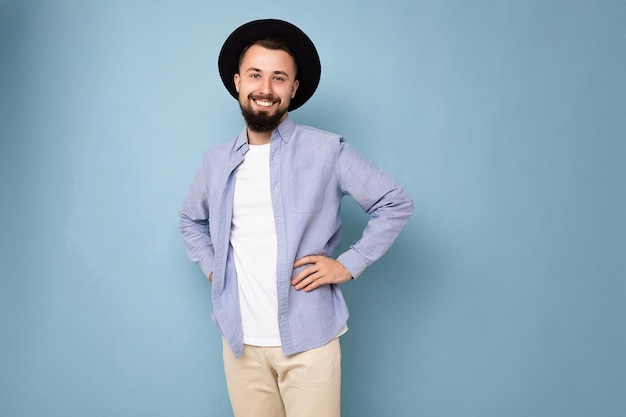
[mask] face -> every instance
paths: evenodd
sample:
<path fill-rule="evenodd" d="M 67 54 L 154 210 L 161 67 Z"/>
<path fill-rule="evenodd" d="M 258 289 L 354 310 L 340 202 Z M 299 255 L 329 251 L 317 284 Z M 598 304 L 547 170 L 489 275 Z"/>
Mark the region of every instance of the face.
<path fill-rule="evenodd" d="M 241 109 L 247 124 L 250 129 L 257 132 L 269 132 L 275 129 L 286 117 L 291 99 L 295 96 L 298 86 L 298 82 L 295 78 L 296 74 L 296 68 L 294 60 L 287 52 L 280 50 L 270 50 L 258 45 L 253 45 L 248 50 L 241 61 L 239 73 L 234 76 L 235 85 L 239 95 L 239 101 Z"/>

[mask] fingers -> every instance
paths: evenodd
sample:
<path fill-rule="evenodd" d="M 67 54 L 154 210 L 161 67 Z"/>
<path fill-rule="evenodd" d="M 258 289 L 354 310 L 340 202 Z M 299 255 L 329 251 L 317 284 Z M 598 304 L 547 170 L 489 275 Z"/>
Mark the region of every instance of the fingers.
<path fill-rule="evenodd" d="M 297 259 L 294 263 L 294 268 L 306 265 L 309 265 L 298 273 L 291 281 L 297 291 L 303 289 L 307 292 L 315 289 L 323 285 L 343 283 L 351 278 L 351 275 L 343 265 L 335 259 L 324 256 L 315 255 L 311 255 Z"/>
<path fill-rule="evenodd" d="M 295 279 L 292 282 L 296 290 L 300 290 L 304 289 L 306 293 L 320 286 L 328 283 L 321 274 L 316 272 L 310 274 L 303 277 L 299 280 Z"/>
<path fill-rule="evenodd" d="M 298 290 L 306 287 L 315 281 L 319 278 L 316 274 L 317 270 L 314 265 L 309 267 L 305 268 L 301 271 L 292 279 L 291 284 Z"/>
<path fill-rule="evenodd" d="M 313 276 L 319 269 L 319 262 L 322 257 L 314 255 L 310 255 L 297 259 L 294 263 L 294 269 L 306 265 L 311 265 L 301 270 L 292 280 L 291 283 L 299 290 L 305 287 L 310 284 L 313 280 L 318 278 L 317 276 Z"/>
<path fill-rule="evenodd" d="M 296 260 L 294 263 L 294 268 L 297 268 L 304 265 L 309 264 L 313 264 L 319 260 L 319 258 L 323 258 L 322 256 L 316 255 L 308 255 L 310 256 L 305 256 Z"/>

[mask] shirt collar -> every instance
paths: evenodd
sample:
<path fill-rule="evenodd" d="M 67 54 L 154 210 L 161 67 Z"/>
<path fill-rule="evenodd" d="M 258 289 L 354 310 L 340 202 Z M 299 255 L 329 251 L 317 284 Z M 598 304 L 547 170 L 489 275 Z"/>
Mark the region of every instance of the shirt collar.
<path fill-rule="evenodd" d="M 296 126 L 295 122 L 288 116 L 287 116 L 285 120 L 280 124 L 274 134 L 278 134 L 281 139 L 285 142 L 288 142 L 290 137 L 294 130 Z"/>

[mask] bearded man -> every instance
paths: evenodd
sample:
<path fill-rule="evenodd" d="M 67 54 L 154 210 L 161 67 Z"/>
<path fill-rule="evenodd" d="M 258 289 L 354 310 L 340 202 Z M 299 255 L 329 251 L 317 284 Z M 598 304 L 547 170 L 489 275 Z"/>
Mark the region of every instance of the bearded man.
<path fill-rule="evenodd" d="M 213 318 L 223 337 L 223 355 L 227 386 L 235 417 L 336 417 L 340 416 L 341 352 L 339 337 L 347 331 L 348 310 L 339 285 L 357 277 L 388 250 L 406 223 L 413 210 L 412 200 L 398 184 L 338 135 L 295 123 L 288 114 L 304 104 L 314 93 L 320 80 L 321 66 L 317 50 L 308 36 L 295 26 L 285 21 L 270 19 L 250 22 L 236 29 L 224 43 L 218 61 L 221 78 L 229 93 L 238 100 L 246 126 L 235 138 L 206 152 L 180 212 L 181 230 L 189 258 L 198 264 L 212 284 Z M 351 196 L 370 217 L 360 239 L 344 252 L 334 257 L 341 235 L 340 202 L 345 195 Z"/>

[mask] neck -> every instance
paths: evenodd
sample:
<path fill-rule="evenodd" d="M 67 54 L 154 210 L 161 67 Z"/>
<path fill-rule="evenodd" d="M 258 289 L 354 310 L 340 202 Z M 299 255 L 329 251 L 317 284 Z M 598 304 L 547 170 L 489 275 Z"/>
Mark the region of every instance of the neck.
<path fill-rule="evenodd" d="M 261 145 L 269 143 L 271 139 L 272 132 L 255 132 L 248 128 L 247 129 L 248 143 L 251 145 Z"/>

